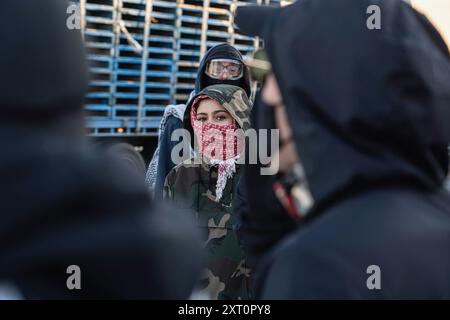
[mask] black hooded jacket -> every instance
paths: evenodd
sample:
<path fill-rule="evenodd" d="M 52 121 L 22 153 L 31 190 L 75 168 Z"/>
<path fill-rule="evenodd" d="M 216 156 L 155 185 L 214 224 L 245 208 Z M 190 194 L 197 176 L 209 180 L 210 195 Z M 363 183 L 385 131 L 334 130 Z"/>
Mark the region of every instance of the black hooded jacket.
<path fill-rule="evenodd" d="M 250 75 L 248 69 L 244 68 L 243 78 L 236 80 L 219 80 L 208 77 L 205 73 L 207 63 L 213 59 L 233 59 L 243 63 L 243 59 L 241 53 L 234 47 L 226 43 L 222 43 L 213 47 L 206 52 L 200 63 L 198 70 L 194 89 L 194 93 L 197 94 L 207 86 L 221 83 L 239 86 L 246 91 L 248 98 L 251 94 L 251 86 Z M 163 133 L 160 139 L 160 149 L 158 163 L 157 176 L 155 186 L 155 199 L 162 199 L 163 188 L 166 176 L 176 164 L 170 159 L 172 149 L 181 141 L 171 141 L 171 134 L 177 129 L 182 129 L 182 120 L 170 115 L 167 119 Z"/>
<path fill-rule="evenodd" d="M 68 2 L 60 0 L 3 0 L 0 5 L 0 41 L 5 49 L 0 56 L 0 86 L 7 89 L 0 92 L 0 144 L 2 152 L 0 159 L 0 286 L 11 286 L 18 291 L 20 299 L 185 299 L 189 297 L 201 266 L 200 241 L 191 221 L 184 215 L 171 208 L 154 206 L 140 177 L 134 176 L 116 159 L 95 151 L 85 141 L 83 123 L 83 99 L 87 86 L 87 73 L 80 32 L 66 28 Z M 72 265 L 79 266 L 81 290 L 70 290 L 66 283 L 77 284 L 68 278 L 74 273 L 67 269 Z"/>
<path fill-rule="evenodd" d="M 281 239 L 298 226 L 298 223 L 289 216 L 277 198 L 273 189 L 274 183 L 280 178 L 279 175 L 261 175 L 262 163 L 259 162 L 255 164 L 246 164 L 242 166 L 243 174 L 239 182 L 234 205 L 234 211 L 239 223 L 237 225 L 237 231 L 244 250 L 248 256 L 247 261 L 249 266 L 252 270 L 256 270 L 262 257 L 272 245 Z M 275 108 L 264 103 L 261 98 L 260 90 L 256 95 L 254 104 L 251 114 L 251 122 L 252 128 L 259 132 L 259 130 L 270 130 L 275 128 L 274 112 Z M 252 274 L 252 284 L 258 284 L 258 273 Z M 267 150 L 270 150 L 270 143 L 267 141 Z M 250 159 L 249 154 L 245 159 Z M 258 139 L 262 138 L 257 134 Z"/>
<path fill-rule="evenodd" d="M 266 258 L 265 265 L 259 270 L 265 275 L 259 293 L 262 298 L 341 298 L 384 299 L 413 298 L 450 298 L 450 196 L 443 188 L 443 181 L 448 171 L 448 145 L 450 138 L 450 56 L 445 43 L 428 20 L 403 1 L 381 0 L 302 0 L 283 9 L 261 9 L 243 8 L 238 11 L 237 22 L 243 28 L 250 16 L 259 16 L 263 22 L 263 28 L 249 27 L 249 32 L 263 34 L 275 76 L 280 86 L 299 153 L 315 204 L 308 216 L 308 223 L 277 246 Z M 367 28 L 368 8 L 376 4 L 381 12 L 381 30 Z M 374 264 L 380 269 L 381 289 L 371 289 L 371 269 Z"/>

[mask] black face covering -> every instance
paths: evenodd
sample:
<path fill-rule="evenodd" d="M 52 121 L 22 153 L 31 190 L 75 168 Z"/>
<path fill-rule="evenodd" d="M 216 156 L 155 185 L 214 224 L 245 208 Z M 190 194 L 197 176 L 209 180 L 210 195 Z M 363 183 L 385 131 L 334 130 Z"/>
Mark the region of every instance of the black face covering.
<path fill-rule="evenodd" d="M 205 86 L 206 87 L 211 85 L 220 84 L 227 84 L 236 86 L 243 87 L 243 77 L 237 80 L 224 80 L 216 79 L 212 78 L 205 74 L 204 80 Z"/>

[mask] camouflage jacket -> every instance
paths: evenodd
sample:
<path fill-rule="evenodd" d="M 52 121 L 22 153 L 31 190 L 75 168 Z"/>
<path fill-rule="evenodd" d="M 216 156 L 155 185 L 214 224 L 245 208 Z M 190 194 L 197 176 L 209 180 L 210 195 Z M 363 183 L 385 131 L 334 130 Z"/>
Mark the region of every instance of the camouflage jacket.
<path fill-rule="evenodd" d="M 233 200 L 241 172 L 238 164 L 234 176 L 228 179 L 221 199 L 217 202 L 215 193 L 217 178 L 217 166 L 211 165 L 208 159 L 199 154 L 196 158 L 192 158 L 183 162 L 175 167 L 166 178 L 164 190 L 164 198 L 172 200 L 178 207 L 183 208 L 188 212 L 194 212 L 198 225 L 202 231 L 207 258 L 207 267 L 200 282 L 201 289 L 212 299 L 249 299 L 249 283 L 250 271 L 246 265 L 245 258 L 235 231 L 236 219 L 233 213 Z M 241 88 L 228 85 L 215 85 L 206 88 L 198 94 L 210 96 L 221 103 L 243 129 L 248 128 L 250 107 L 247 97 Z M 190 105 L 185 112 L 190 112 Z"/>

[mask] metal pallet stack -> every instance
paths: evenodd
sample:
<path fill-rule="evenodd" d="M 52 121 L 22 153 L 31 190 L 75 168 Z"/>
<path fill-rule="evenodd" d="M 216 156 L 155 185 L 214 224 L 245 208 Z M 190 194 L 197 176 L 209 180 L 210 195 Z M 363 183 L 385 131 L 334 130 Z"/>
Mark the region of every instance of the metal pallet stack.
<path fill-rule="evenodd" d="M 112 102 L 113 89 L 111 83 L 113 72 L 114 45 L 115 37 L 114 30 L 115 12 L 113 4 L 113 0 L 93 0 L 81 5 L 84 16 L 82 22 L 83 34 L 88 54 L 91 78 L 89 92 L 86 98 L 87 105 L 86 106 L 87 113 L 90 119 L 88 122 L 88 129 L 90 133 L 99 134 L 106 133 L 110 128 L 102 122 L 107 119 L 111 119 L 112 112 L 111 108 Z M 90 125 L 91 121 L 95 122 L 95 128 Z"/>
<path fill-rule="evenodd" d="M 185 103 L 194 85 L 197 69 L 201 58 L 208 49 L 217 44 L 227 42 L 235 46 L 245 55 L 253 51 L 258 44 L 257 40 L 236 33 L 233 26 L 233 15 L 237 6 L 252 4 L 280 4 L 280 1 L 264 0 L 238 1 L 234 0 L 81 0 L 82 26 L 88 52 L 91 74 L 90 92 L 87 97 L 88 132 L 95 136 L 135 136 L 156 135 L 160 119 L 166 105 L 173 103 Z"/>
<path fill-rule="evenodd" d="M 124 0 L 119 2 L 119 26 L 117 32 L 119 36 L 116 47 L 114 83 L 115 87 L 113 110 L 113 116 L 123 121 L 123 132 L 127 134 L 134 134 L 138 132 L 142 134 L 151 134 L 158 127 L 160 118 L 165 106 L 171 102 L 174 48 L 174 29 L 176 1 L 153 1 L 149 4 L 146 0 Z"/>

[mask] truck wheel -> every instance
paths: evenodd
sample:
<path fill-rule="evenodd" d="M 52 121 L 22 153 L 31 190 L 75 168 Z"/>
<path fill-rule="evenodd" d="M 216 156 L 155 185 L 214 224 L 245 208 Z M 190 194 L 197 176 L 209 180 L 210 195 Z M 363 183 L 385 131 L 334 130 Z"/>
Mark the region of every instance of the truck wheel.
<path fill-rule="evenodd" d="M 146 168 L 144 160 L 140 153 L 130 144 L 122 142 L 116 143 L 106 146 L 106 152 L 120 159 L 121 162 L 128 168 L 140 175 L 145 176 L 146 172 Z"/>

